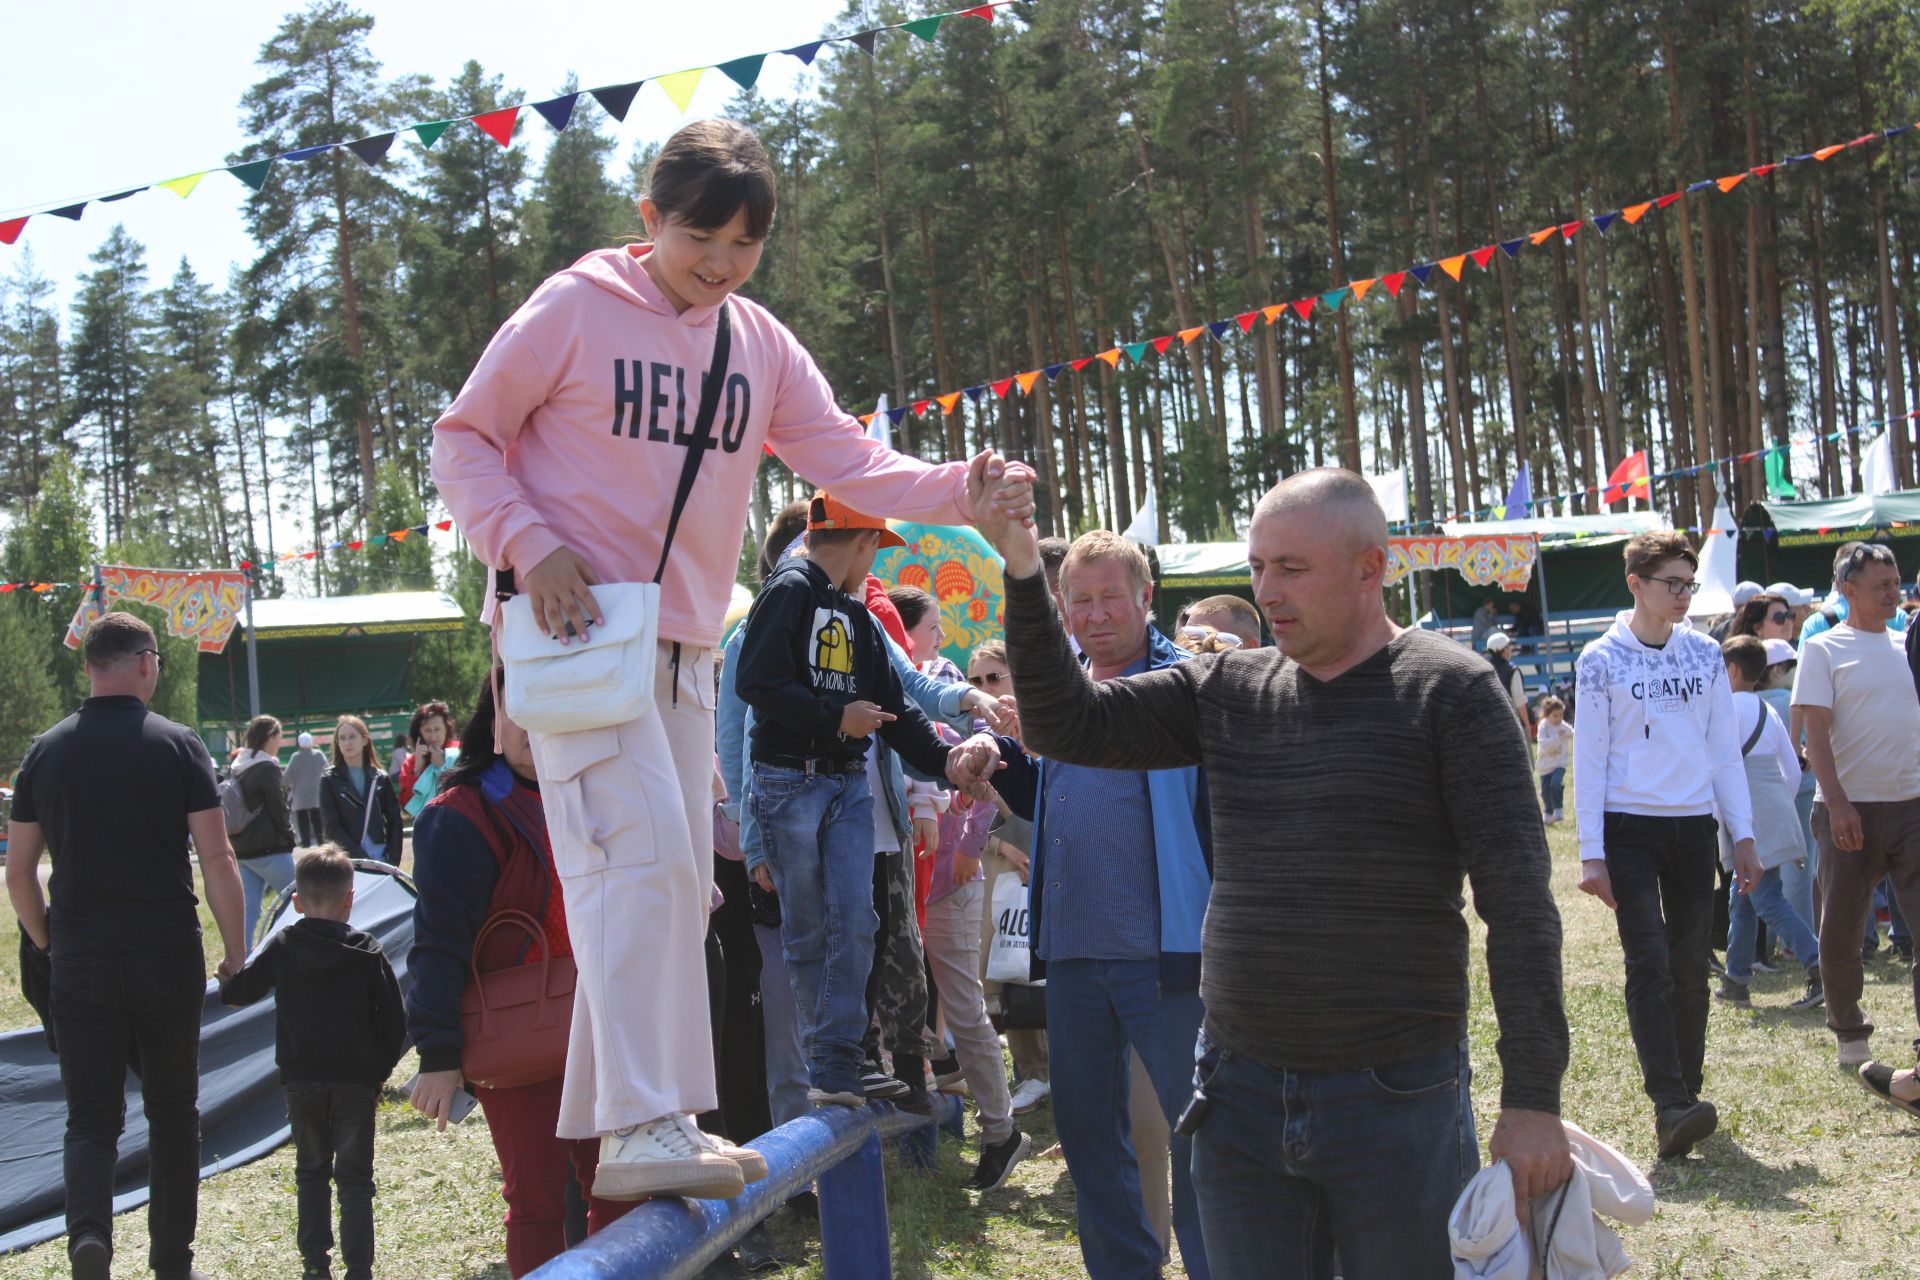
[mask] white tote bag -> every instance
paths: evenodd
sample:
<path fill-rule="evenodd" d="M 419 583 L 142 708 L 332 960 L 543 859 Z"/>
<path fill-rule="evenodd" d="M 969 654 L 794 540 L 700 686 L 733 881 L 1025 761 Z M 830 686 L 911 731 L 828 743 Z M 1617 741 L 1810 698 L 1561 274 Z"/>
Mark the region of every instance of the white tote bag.
<path fill-rule="evenodd" d="M 986 977 L 989 981 L 1025 985 L 1031 982 L 1030 951 L 1030 908 L 1029 889 L 1015 874 L 1007 873 L 996 878 L 992 903 L 994 927 Z"/>
<path fill-rule="evenodd" d="M 517 595 L 502 604 L 498 625 L 499 653 L 507 671 L 504 696 L 508 716 L 524 730 L 553 734 L 623 724 L 642 716 L 652 705 L 661 589 L 657 583 L 600 584 L 591 588 L 605 622 L 592 627 L 586 640 L 574 635 L 567 644 L 541 633 L 535 621 L 530 597 Z"/>

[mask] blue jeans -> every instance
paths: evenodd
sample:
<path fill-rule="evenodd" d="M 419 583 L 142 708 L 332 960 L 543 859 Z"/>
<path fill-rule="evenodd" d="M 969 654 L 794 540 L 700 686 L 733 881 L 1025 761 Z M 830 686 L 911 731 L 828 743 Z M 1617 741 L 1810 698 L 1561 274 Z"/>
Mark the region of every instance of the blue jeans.
<path fill-rule="evenodd" d="M 865 989 L 873 961 L 878 920 L 871 901 L 874 858 L 873 799 L 864 773 L 808 775 L 800 771 L 756 762 L 753 766 L 752 802 L 767 865 L 779 895 L 785 955 L 808 1052 L 812 1085 L 823 1090 L 861 1092 L 862 1039 L 869 1021 Z"/>
<path fill-rule="evenodd" d="M 1540 785 L 1543 808 L 1550 813 L 1564 810 L 1564 788 L 1566 768 L 1561 767 L 1540 775 Z"/>
<path fill-rule="evenodd" d="M 292 885 L 296 871 L 292 852 L 261 855 L 238 860 L 243 888 L 243 931 L 250 951 L 265 896 L 268 890 L 284 892 Z"/>
<path fill-rule="evenodd" d="M 1163 991 L 1158 960 L 1109 961 L 1080 959 L 1049 961 L 1046 973 L 1046 1010 L 1053 1119 L 1076 1191 L 1078 1232 L 1089 1280 L 1156 1280 L 1161 1274 L 1162 1245 L 1146 1217 L 1129 1117 L 1131 1074 L 1128 1048 L 1138 1051 L 1170 1126 L 1176 1122 L 1191 1097 L 1193 1053 L 1204 1011 L 1197 991 Z M 1211 1274 L 1191 1172 L 1191 1139 L 1176 1135 L 1171 1142 L 1174 1227 L 1189 1278 L 1207 1280 Z"/>
<path fill-rule="evenodd" d="M 776 1127 L 807 1114 L 808 1065 L 795 997 L 789 974 L 780 929 L 756 924 L 753 929 L 761 951 L 762 1004 L 765 1064 L 771 1120 Z"/>
<path fill-rule="evenodd" d="M 1876 885 L 1870 898 L 1863 939 L 1863 950 L 1878 948 L 1878 929 L 1875 908 L 1884 905 L 1889 911 L 1889 944 L 1910 943 L 1912 938 L 1889 879 Z"/>
<path fill-rule="evenodd" d="M 1480 1164 L 1469 1089 L 1471 1074 L 1467 1041 L 1391 1066 L 1344 1072 L 1306 1072 L 1276 1068 L 1211 1044 L 1203 1034 L 1196 1077 L 1208 1098 L 1207 1112 L 1193 1140 L 1193 1168 L 1214 1274 L 1220 1280 L 1263 1280 L 1273 1277 L 1332 1280 L 1336 1251 L 1344 1280 L 1449 1280 L 1454 1274 L 1446 1222 L 1455 1201 Z"/>
<path fill-rule="evenodd" d="M 1787 897 L 1781 867 L 1766 871 L 1749 895 L 1740 895 L 1736 889 L 1730 892 L 1729 903 L 1730 920 L 1726 968 L 1728 977 L 1744 982 L 1751 977 L 1758 921 L 1764 920 L 1777 938 L 1792 950 L 1796 959 L 1810 972 L 1818 972 L 1818 944 L 1810 926 L 1798 913 Z"/>

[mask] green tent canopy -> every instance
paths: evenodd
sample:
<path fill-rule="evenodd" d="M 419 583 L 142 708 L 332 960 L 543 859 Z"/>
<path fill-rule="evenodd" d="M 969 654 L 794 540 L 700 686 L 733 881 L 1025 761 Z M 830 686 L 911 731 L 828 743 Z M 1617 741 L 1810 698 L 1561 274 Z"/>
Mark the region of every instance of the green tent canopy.
<path fill-rule="evenodd" d="M 283 720 L 290 734 L 304 727 L 330 731 L 335 717 L 349 712 L 368 718 L 378 747 L 392 740 L 387 726 L 396 718 L 403 729 L 413 707 L 413 668 L 421 635 L 464 629 L 468 622 L 457 602 L 442 592 L 417 591 L 336 597 L 260 600 L 253 603 L 262 711 Z M 198 705 L 200 733 L 217 753 L 249 720 L 245 619 L 223 653 L 200 655 Z"/>
<path fill-rule="evenodd" d="M 1876 495 L 1855 494 L 1831 499 L 1750 504 L 1742 520 L 1743 533 L 1738 560 L 1741 578 L 1765 584 L 1783 581 L 1824 593 L 1830 588 L 1834 552 L 1849 541 L 1880 541 L 1892 546 L 1905 577 L 1920 568 L 1920 489 Z"/>

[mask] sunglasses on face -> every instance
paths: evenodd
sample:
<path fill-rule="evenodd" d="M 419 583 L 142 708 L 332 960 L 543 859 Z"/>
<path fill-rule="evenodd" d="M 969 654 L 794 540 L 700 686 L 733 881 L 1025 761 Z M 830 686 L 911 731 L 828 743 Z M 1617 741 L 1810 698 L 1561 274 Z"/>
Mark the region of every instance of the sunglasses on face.
<path fill-rule="evenodd" d="M 1790 619 L 1790 613 L 1783 611 L 1776 611 L 1769 614 L 1767 620 L 1776 625 L 1785 625 Z"/>
<path fill-rule="evenodd" d="M 1006 673 L 994 672 L 977 675 L 971 675 L 967 678 L 969 683 L 978 689 L 990 684 L 998 686 L 1009 678 Z"/>

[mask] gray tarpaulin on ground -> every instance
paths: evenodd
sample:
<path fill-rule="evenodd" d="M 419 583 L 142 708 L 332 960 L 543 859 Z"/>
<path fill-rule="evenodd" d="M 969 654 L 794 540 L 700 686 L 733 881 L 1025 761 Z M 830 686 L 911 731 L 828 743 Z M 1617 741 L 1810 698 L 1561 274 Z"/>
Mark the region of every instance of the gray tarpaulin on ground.
<path fill-rule="evenodd" d="M 62 1151 L 66 1112 L 56 1061 L 48 1051 L 41 1028 L 0 1034 L 0 1209 L 0 1254 L 30 1247 L 64 1234 Z M 274 1057 L 275 1039 L 273 1001 L 267 1000 L 242 1010 L 220 1006 L 215 985 L 209 982 L 202 1027 L 200 1100 L 203 1178 L 259 1158 L 291 1137 Z M 407 878 L 373 863 L 359 862 L 352 924 L 379 939 L 405 988 L 408 984 L 406 961 L 413 937 L 413 887 Z M 115 1213 L 138 1207 L 148 1200 L 147 1128 L 137 1080 L 128 1077 L 126 1128 L 120 1142 Z M 278 930 L 298 918 L 287 908 L 273 924 Z M 145 1257 L 144 1243 L 128 1255 Z"/>

